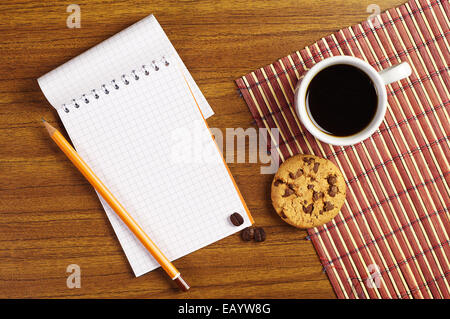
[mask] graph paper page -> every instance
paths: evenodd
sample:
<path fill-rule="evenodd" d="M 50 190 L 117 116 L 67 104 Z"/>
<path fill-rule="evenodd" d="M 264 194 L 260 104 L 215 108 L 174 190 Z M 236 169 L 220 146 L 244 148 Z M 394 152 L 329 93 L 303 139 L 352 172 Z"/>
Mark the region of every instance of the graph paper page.
<path fill-rule="evenodd" d="M 71 139 L 78 152 L 169 259 L 174 260 L 251 225 L 248 215 L 224 163 L 181 72 L 175 62 L 136 80 L 132 79 L 128 85 L 122 84 L 108 94 L 102 93 L 98 99 L 92 99 L 87 103 L 81 102 L 78 108 L 71 107 L 67 114 L 62 108 L 58 112 Z M 141 275 L 160 266 L 105 202 L 101 199 L 106 212 L 136 276 Z M 239 228 L 231 224 L 229 215 L 238 211 L 246 220 Z"/>

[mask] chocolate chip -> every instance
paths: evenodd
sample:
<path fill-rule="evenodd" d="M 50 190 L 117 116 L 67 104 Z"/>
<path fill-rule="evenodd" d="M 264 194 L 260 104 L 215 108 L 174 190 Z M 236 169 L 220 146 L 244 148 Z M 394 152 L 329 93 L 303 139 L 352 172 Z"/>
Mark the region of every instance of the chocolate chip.
<path fill-rule="evenodd" d="M 236 212 L 230 216 L 230 221 L 231 221 L 233 225 L 238 226 L 242 225 L 244 221 L 243 217 L 238 213 Z"/>
<path fill-rule="evenodd" d="M 283 210 L 280 212 L 280 216 L 285 219 L 287 218 L 287 217 L 284 212 Z"/>
<path fill-rule="evenodd" d="M 337 177 L 334 175 L 329 175 L 327 178 L 328 183 L 331 185 L 332 185 L 336 184 L 337 180 Z"/>
<path fill-rule="evenodd" d="M 325 201 L 324 204 L 323 210 L 326 212 L 327 211 L 329 211 L 333 209 L 334 207 L 334 205 L 330 202 L 329 201 Z"/>
<path fill-rule="evenodd" d="M 295 175 L 291 172 L 290 171 L 289 176 L 291 179 L 295 179 Z"/>
<path fill-rule="evenodd" d="M 332 197 L 334 197 L 338 192 L 338 187 L 334 185 L 330 185 L 329 189 L 328 190 L 328 194 Z"/>
<path fill-rule="evenodd" d="M 314 187 L 314 185 L 310 184 L 308 185 L 307 186 L 308 189 L 313 189 Z"/>
<path fill-rule="evenodd" d="M 254 231 L 254 240 L 257 242 L 262 242 L 266 240 L 266 234 L 263 228 L 261 227 L 256 227 Z"/>
<path fill-rule="evenodd" d="M 319 213 L 320 215 L 323 214 L 323 210 L 319 210 Z M 317 217 L 317 216 L 316 215 L 316 217 Z"/>
<path fill-rule="evenodd" d="M 313 204 L 309 204 L 309 205 L 305 207 L 304 205 L 303 207 L 303 211 L 307 214 L 311 214 L 314 208 L 314 205 Z"/>
<path fill-rule="evenodd" d="M 307 158 L 303 158 L 303 161 L 309 165 L 314 162 L 314 158 L 305 157 Z"/>
<path fill-rule="evenodd" d="M 310 181 L 312 181 L 312 182 L 316 181 L 315 177 L 311 176 L 310 177 Z"/>
<path fill-rule="evenodd" d="M 283 197 L 287 197 L 295 193 L 296 192 L 292 189 L 288 187 L 289 188 L 286 188 L 284 195 L 281 196 Z"/>
<path fill-rule="evenodd" d="M 304 174 L 303 169 L 299 168 L 301 169 L 298 169 L 298 170 L 294 177 L 296 178 L 300 177 Z"/>
<path fill-rule="evenodd" d="M 320 165 L 321 164 L 316 162 L 314 165 L 313 170 L 316 174 L 318 171 L 318 169 Z"/>
<path fill-rule="evenodd" d="M 254 238 L 254 228 L 250 227 L 248 227 L 243 230 L 242 229 L 241 236 L 242 240 L 247 241 L 249 241 Z"/>
<path fill-rule="evenodd" d="M 276 186 L 276 188 L 279 184 L 283 184 L 284 183 L 281 179 L 277 179 L 276 181 L 275 179 L 274 186 Z"/>
<path fill-rule="evenodd" d="M 313 191 L 313 195 L 312 197 L 313 201 L 317 201 L 320 197 L 320 193 L 315 191 Z"/>

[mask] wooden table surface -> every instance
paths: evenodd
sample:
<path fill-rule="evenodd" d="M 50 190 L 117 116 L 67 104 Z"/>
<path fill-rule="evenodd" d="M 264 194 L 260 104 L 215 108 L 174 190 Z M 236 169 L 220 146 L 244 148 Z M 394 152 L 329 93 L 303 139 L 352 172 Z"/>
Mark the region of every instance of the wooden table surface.
<path fill-rule="evenodd" d="M 187 294 L 180 293 L 160 269 L 140 277 L 135 278 L 94 191 L 50 140 L 40 122 L 42 116 L 62 130 L 62 123 L 39 89 L 36 79 L 61 64 L 151 13 L 157 18 L 216 113 L 208 122 L 211 127 L 225 128 L 250 127 L 254 125 L 244 100 L 238 96 L 234 80 L 244 74 L 297 50 L 334 31 L 368 18 L 366 7 L 374 1 L 349 0 L 229 1 L 113 1 L 103 0 L 77 1 L 81 8 L 81 29 L 68 29 L 66 23 L 68 1 L 46 1 L 14 0 L 0 3 L 0 294 L 1 298 L 212 298 L 336 298 L 310 241 L 305 240 L 306 232 L 295 229 L 281 221 L 271 207 L 269 189 L 272 176 L 259 174 L 260 164 L 228 164 L 257 224 L 266 228 L 267 240 L 263 243 L 243 243 L 237 234 L 222 240 L 176 261 L 176 265 L 193 287 Z M 78 264 L 81 269 L 81 288 L 68 289 L 66 267 L 70 264 Z M 382 11 L 400 4 L 405 0 L 376 0 Z"/>

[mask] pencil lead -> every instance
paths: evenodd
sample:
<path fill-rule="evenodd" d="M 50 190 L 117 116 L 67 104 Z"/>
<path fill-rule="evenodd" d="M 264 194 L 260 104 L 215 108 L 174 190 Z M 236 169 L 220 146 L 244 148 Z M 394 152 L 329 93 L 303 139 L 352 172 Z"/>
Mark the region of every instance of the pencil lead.
<path fill-rule="evenodd" d="M 46 121 L 43 117 L 41 118 L 42 122 L 44 122 L 45 124 Z"/>

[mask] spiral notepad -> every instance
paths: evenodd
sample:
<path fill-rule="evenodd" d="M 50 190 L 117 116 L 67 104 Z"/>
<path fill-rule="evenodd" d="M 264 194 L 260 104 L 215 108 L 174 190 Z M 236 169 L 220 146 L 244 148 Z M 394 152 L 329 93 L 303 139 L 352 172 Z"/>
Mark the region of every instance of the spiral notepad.
<path fill-rule="evenodd" d="M 242 229 L 252 223 L 251 217 L 228 169 L 210 133 L 203 116 L 211 115 L 212 111 L 182 62 L 154 17 L 149 16 L 40 78 L 39 83 L 48 100 L 56 109 L 77 151 L 169 259 L 174 260 Z M 100 196 L 101 202 L 124 250 L 136 277 L 160 266 Z M 244 218 L 244 224 L 239 227 L 230 224 L 229 215 L 238 211 Z"/>

